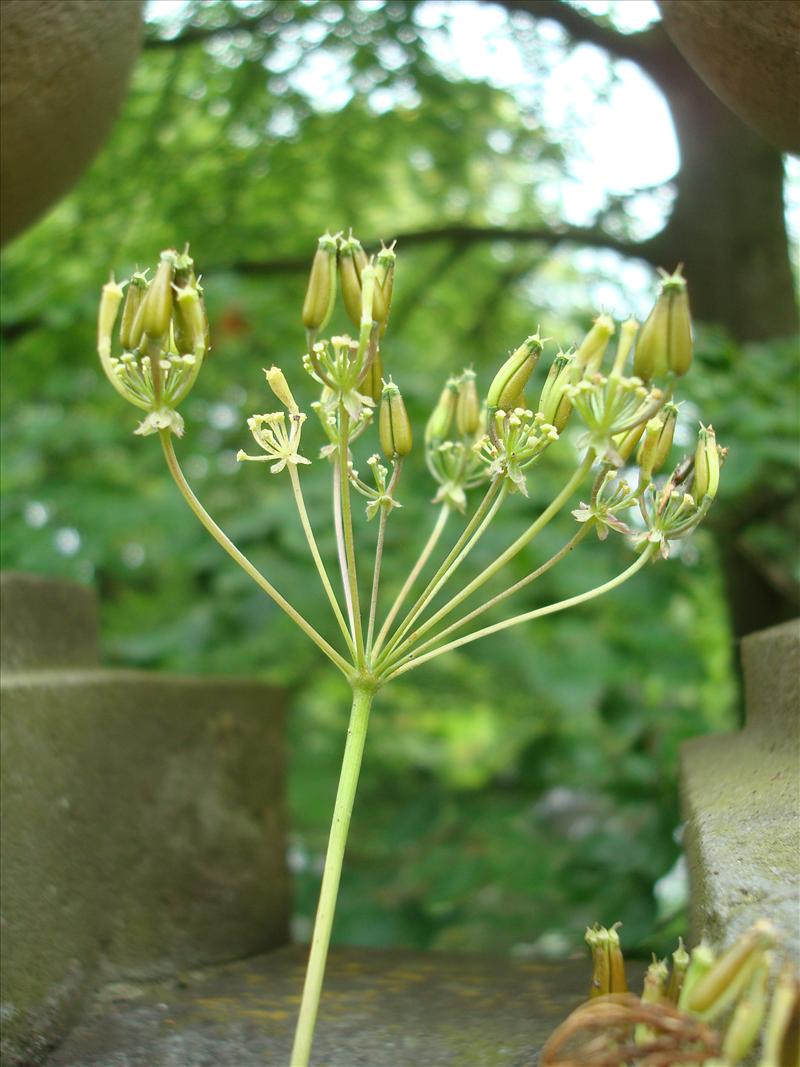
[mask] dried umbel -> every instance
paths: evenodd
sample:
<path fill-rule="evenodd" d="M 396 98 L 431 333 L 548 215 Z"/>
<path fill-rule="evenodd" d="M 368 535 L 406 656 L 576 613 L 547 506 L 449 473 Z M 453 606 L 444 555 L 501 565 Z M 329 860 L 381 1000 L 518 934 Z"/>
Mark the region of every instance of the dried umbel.
<path fill-rule="evenodd" d="M 434 486 L 432 528 L 402 586 L 387 605 L 382 603 L 380 585 L 387 521 L 401 508 L 400 485 L 415 440 L 390 347 L 385 346 L 397 267 L 394 244 L 370 256 L 356 236 L 325 233 L 316 244 L 301 319 L 307 338 L 303 357 L 265 369 L 266 383 L 280 409 L 252 415 L 247 424 L 259 451 L 236 456 L 289 481 L 298 518 L 339 636 L 331 642 L 234 545 L 196 498 L 180 466 L 171 437 L 184 431 L 178 406 L 194 384 L 208 349 L 208 329 L 201 289 L 189 253 L 163 252 L 150 283 L 146 272 L 135 272 L 126 289 L 112 280 L 103 290 L 98 321 L 98 349 L 102 366 L 118 393 L 147 414 L 136 433 L 158 433 L 170 472 L 192 511 L 225 551 L 300 628 L 345 677 L 353 693 L 351 718 L 292 1060 L 293 1067 L 308 1063 L 345 845 L 372 700 L 382 686 L 437 657 L 494 633 L 586 602 L 614 590 L 696 528 L 716 497 L 723 452 L 709 427 L 701 427 L 695 452 L 679 462 L 666 478 L 679 410 L 671 398 L 676 379 L 688 368 L 685 282 L 678 272 L 665 280 L 656 307 L 641 331 L 633 318 L 617 326 L 608 314 L 599 314 L 578 346 L 554 355 L 537 388 L 535 375 L 548 343 L 537 328 L 498 365 L 484 394 L 474 368 L 453 369 L 427 419 L 421 445 Z M 568 598 L 476 627 L 475 622 L 561 563 L 592 529 L 602 541 L 614 533 L 627 539 L 634 554 L 630 564 L 612 579 Z M 529 481 L 554 447 L 574 462 L 574 469 L 550 502 L 527 518 L 515 540 L 459 588 L 452 585 L 501 507 L 513 497 L 529 511 Z M 301 474 L 315 459 L 303 436 L 309 425 L 295 378 L 301 366 L 319 395 L 310 406 L 323 434 L 318 456 L 330 472 L 335 560 L 323 558 L 303 493 Z M 559 549 L 499 592 L 460 608 L 527 548 L 556 516 L 571 509 L 577 525 Z M 619 993 L 625 986 L 617 931 L 596 930 L 597 991 Z M 363 603 L 352 494 L 362 498 L 376 534 L 369 597 Z M 661 1004 L 665 976 L 652 972 L 652 1004 L 637 1007 L 639 1026 L 659 1031 L 651 1016 Z M 437 553 L 447 525 L 465 516 L 449 550 Z M 360 475 L 355 450 L 368 440 L 365 478 Z M 121 307 L 120 355 L 112 353 L 112 336 Z M 330 322 L 345 330 L 347 318 L 355 332 L 321 335 Z M 739 1023 L 742 1033 L 752 1022 L 752 1012 Z M 696 970 L 686 970 L 684 992 Z"/>
<path fill-rule="evenodd" d="M 797 1067 L 800 1050 L 800 986 L 795 968 L 787 960 L 779 971 L 770 996 L 769 986 L 772 952 L 778 941 L 777 931 L 769 922 L 759 921 L 718 957 L 705 942 L 688 954 L 681 941 L 672 956 L 672 967 L 655 957 L 646 972 L 641 997 L 626 992 L 623 961 L 615 926 L 609 930 L 596 925 L 585 932 L 591 950 L 593 971 L 589 1000 L 573 1012 L 553 1033 L 541 1051 L 541 1067 L 676 1067 L 693 1064 L 709 1067 L 736 1067 L 755 1054 L 758 1067 Z"/>

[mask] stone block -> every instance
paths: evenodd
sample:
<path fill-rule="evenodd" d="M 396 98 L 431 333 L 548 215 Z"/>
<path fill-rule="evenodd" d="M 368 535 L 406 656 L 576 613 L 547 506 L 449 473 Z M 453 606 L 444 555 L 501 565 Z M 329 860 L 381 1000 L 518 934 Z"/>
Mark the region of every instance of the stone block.
<path fill-rule="evenodd" d="M 94 590 L 73 582 L 56 580 L 33 574 L 4 571 L 0 576 L 0 665 L 4 671 L 47 670 L 61 667 L 74 668 L 98 666 L 99 660 L 98 611 Z"/>
<path fill-rule="evenodd" d="M 800 965 L 800 708 L 797 691 L 800 684 L 800 620 L 751 635 L 742 642 L 747 717 L 745 729 L 736 734 L 697 738 L 685 743 L 682 753 L 682 793 L 686 823 L 685 843 L 691 878 L 691 936 L 694 941 L 704 932 L 716 944 L 728 944 L 759 918 L 768 918 L 778 926 L 785 948 Z"/>
<path fill-rule="evenodd" d="M 330 1067 L 531 1067 L 548 1035 L 586 997 L 591 968 L 588 958 L 553 963 L 402 950 L 334 948 L 330 955 L 315 1036 L 312 1062 Z M 259 958 L 191 972 L 175 982 L 117 984 L 102 989 L 83 1019 L 47 1064 L 53 1067 L 287 1067 L 302 985 L 307 949 L 292 946 Z M 630 976 L 636 989 L 641 983 L 641 967 Z"/>
<path fill-rule="evenodd" d="M 259 683 L 233 679 L 180 677 L 132 671 L 57 668 L 3 671 L 0 728 L 2 751 L 2 976 L 3 1064 L 37 1064 L 76 1017 L 86 993 L 99 978 L 133 979 L 173 973 L 177 969 L 254 954 L 287 942 L 291 892 L 286 862 L 284 787 L 284 694 Z M 62 592 L 32 581 L 26 588 L 44 594 L 35 607 L 15 615 L 28 623 L 43 602 L 55 603 Z M 18 632 L 3 635 L 22 650 L 14 662 L 43 664 L 42 646 L 29 655 Z"/>

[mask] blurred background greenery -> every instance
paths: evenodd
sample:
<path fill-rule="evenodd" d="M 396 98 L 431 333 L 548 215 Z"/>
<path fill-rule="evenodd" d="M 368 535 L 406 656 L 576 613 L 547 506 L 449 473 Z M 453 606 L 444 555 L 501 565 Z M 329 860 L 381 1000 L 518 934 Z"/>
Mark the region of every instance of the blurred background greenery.
<path fill-rule="evenodd" d="M 233 458 L 249 442 L 244 419 L 266 405 L 261 367 L 278 361 L 306 403 L 299 310 L 317 233 L 351 226 L 369 244 L 398 236 L 399 265 L 385 359 L 420 430 L 446 375 L 472 363 L 484 388 L 499 358 L 536 326 L 565 346 L 579 337 L 600 305 L 618 314 L 645 313 L 655 289 L 655 266 L 684 260 L 699 321 L 696 366 L 686 383 L 679 444 L 688 445 L 700 413 L 731 451 L 711 523 L 668 564 L 655 566 L 611 597 L 473 645 L 399 681 L 382 694 L 375 709 L 334 936 L 343 942 L 558 955 L 574 949 L 587 922 L 625 920 L 627 946 L 660 949 L 682 928 L 685 887 L 680 865 L 677 756 L 683 738 L 736 725 L 738 708 L 734 637 L 797 611 L 797 389 L 794 296 L 782 202 L 783 161 L 712 98 L 670 46 L 651 4 L 476 3 L 183 0 L 150 4 L 144 45 L 126 106 L 110 140 L 74 192 L 4 253 L 3 262 L 3 566 L 78 579 L 99 589 L 107 662 L 151 669 L 255 675 L 291 687 L 291 861 L 297 884 L 296 935 L 306 936 L 314 907 L 347 714 L 347 694 L 314 650 L 201 531 L 166 475 L 156 442 L 131 436 L 136 419 L 101 377 L 92 349 L 97 290 L 112 268 L 121 276 L 188 239 L 206 284 L 214 351 L 186 407 L 187 432 L 178 449 L 199 496 L 236 542 L 334 640 L 285 483 Z M 402 481 L 403 510 L 390 521 L 384 571 L 387 589 L 402 581 L 432 520 L 432 491 L 418 447 Z M 519 598 L 519 611 L 597 584 L 627 565 L 631 550 L 618 538 L 590 545 Z M 512 500 L 470 561 L 478 569 L 509 542 L 562 482 L 575 454 L 569 434 L 531 479 L 531 501 Z M 333 558 L 327 464 L 302 470 L 323 553 Z M 561 544 L 571 531 L 568 515 L 514 562 L 519 577 Z M 372 554 L 374 527 L 361 523 L 357 537 L 366 559 Z M 701 135 L 696 109 L 714 121 Z"/>

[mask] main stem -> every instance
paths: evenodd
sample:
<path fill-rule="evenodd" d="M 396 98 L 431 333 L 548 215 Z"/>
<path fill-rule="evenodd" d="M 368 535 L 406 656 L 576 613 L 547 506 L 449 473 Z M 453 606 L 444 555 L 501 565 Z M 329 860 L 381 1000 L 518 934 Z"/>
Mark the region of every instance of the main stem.
<path fill-rule="evenodd" d="M 352 708 L 331 827 L 300 1009 L 290 1063 L 290 1067 L 308 1067 L 336 904 L 345 849 L 364 748 L 368 721 L 374 690 L 356 686 L 353 690 Z"/>

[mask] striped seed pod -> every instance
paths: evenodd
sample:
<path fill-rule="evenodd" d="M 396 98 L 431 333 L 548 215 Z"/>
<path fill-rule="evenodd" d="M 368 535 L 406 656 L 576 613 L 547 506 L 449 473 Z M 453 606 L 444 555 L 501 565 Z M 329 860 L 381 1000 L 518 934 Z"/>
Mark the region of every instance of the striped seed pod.
<path fill-rule="evenodd" d="M 476 385 L 474 371 L 465 369 L 459 383 L 456 410 L 456 424 L 458 432 L 461 436 L 473 436 L 479 428 L 481 421 L 481 406 Z"/>
<path fill-rule="evenodd" d="M 694 478 L 692 486 L 692 494 L 696 503 L 700 504 L 706 495 L 714 499 L 718 488 L 720 472 L 720 451 L 717 445 L 715 432 L 712 426 L 701 427 L 698 436 L 698 441 L 695 453 L 694 470 Z"/>
<path fill-rule="evenodd" d="M 131 277 L 127 289 L 120 324 L 120 341 L 123 351 L 130 352 L 138 348 L 142 339 L 142 317 L 140 313 L 149 285 L 143 272 L 136 271 Z"/>
<path fill-rule="evenodd" d="M 357 329 L 361 326 L 362 308 L 362 291 L 361 274 L 369 261 L 360 242 L 351 234 L 349 238 L 340 241 L 338 261 L 339 277 L 345 311 L 353 324 Z M 374 312 L 374 295 L 373 297 L 373 314 Z"/>
<path fill-rule="evenodd" d="M 568 385 L 571 385 L 574 372 L 574 355 L 559 352 L 556 356 L 551 366 L 539 400 L 538 410 L 543 416 L 545 422 L 554 426 L 560 434 L 572 413 L 572 404 L 567 394 Z"/>
<path fill-rule="evenodd" d="M 687 284 L 681 273 L 682 265 L 670 276 L 664 272 L 659 295 L 639 334 L 634 357 L 634 373 L 645 381 L 664 375 L 669 371 L 681 377 L 689 370 L 692 358 L 692 331 Z"/>
<path fill-rule="evenodd" d="M 383 386 L 383 364 L 380 350 L 377 350 L 369 366 L 366 374 L 359 388 L 359 391 L 370 398 L 377 403 L 380 400 Z"/>
<path fill-rule="evenodd" d="M 598 371 L 611 338 L 614 334 L 615 326 L 612 318 L 605 314 L 599 314 L 575 354 L 576 367 L 588 374 Z"/>
<path fill-rule="evenodd" d="M 508 358 L 497 372 L 489 388 L 487 396 L 487 405 L 490 411 L 494 409 L 511 410 L 513 404 L 524 389 L 537 363 L 543 349 L 543 344 L 538 333 L 527 338 Z"/>
<path fill-rule="evenodd" d="M 412 429 L 402 396 L 397 386 L 391 380 L 383 386 L 379 418 L 379 438 L 382 450 L 386 458 L 390 460 L 396 457 L 405 457 L 412 449 Z"/>
<path fill-rule="evenodd" d="M 307 330 L 317 332 L 324 328 L 332 313 L 335 301 L 336 289 L 336 272 L 337 242 L 336 238 L 327 233 L 319 238 L 318 247 L 313 260 L 306 294 L 302 311 L 302 322 Z"/>
<path fill-rule="evenodd" d="M 438 443 L 447 439 L 457 407 L 459 391 L 458 379 L 449 378 L 427 422 L 425 430 L 425 444 Z"/>
<path fill-rule="evenodd" d="M 141 323 L 143 334 L 152 339 L 162 341 L 168 336 L 172 316 L 174 299 L 173 285 L 177 255 L 174 250 L 167 250 L 161 253 L 160 261 L 153 280 L 147 291 L 143 302 Z"/>
<path fill-rule="evenodd" d="M 744 982 L 751 976 L 760 962 L 762 952 L 775 944 L 775 930 L 766 920 L 755 924 L 730 947 L 697 982 L 687 997 L 686 1006 L 691 1012 L 703 1015 L 707 1013 L 717 1014 L 734 998 Z"/>

